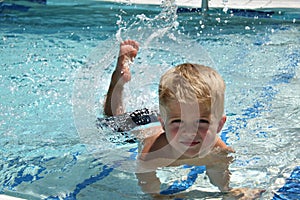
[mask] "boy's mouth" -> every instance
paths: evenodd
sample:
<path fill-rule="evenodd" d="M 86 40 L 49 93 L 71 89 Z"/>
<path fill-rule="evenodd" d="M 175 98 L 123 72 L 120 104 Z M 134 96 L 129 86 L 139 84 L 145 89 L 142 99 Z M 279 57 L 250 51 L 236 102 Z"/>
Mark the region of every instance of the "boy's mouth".
<path fill-rule="evenodd" d="M 185 145 L 186 146 L 194 146 L 198 144 L 200 144 L 200 142 L 198 141 L 182 141 L 184 142 L 179 142 Z"/>

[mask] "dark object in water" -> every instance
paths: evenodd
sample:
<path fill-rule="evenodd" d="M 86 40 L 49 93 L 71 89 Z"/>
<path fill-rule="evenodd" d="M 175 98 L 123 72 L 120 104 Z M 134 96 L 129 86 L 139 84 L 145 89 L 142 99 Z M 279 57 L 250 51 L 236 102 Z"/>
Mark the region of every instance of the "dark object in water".
<path fill-rule="evenodd" d="M 157 111 L 150 111 L 149 109 L 145 108 L 143 109 L 137 110 L 133 112 L 129 113 L 125 113 L 121 115 L 113 116 L 105 118 L 98 118 L 96 124 L 98 128 L 108 127 L 114 131 L 121 132 L 126 132 L 131 130 L 138 126 L 149 124 L 154 122 L 158 122 L 158 115 L 159 115 Z"/>

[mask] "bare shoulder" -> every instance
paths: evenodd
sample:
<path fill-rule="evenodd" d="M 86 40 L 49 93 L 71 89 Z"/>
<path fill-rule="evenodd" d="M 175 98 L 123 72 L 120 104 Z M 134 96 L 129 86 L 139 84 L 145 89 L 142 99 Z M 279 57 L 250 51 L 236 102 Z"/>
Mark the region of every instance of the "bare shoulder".
<path fill-rule="evenodd" d="M 219 139 L 214 147 L 210 153 L 206 156 L 206 160 L 207 164 L 206 163 L 207 168 L 223 168 L 228 166 L 233 160 L 234 159 L 232 155 L 230 154 L 235 152 L 232 148 L 228 146 L 220 139 Z"/>
<path fill-rule="evenodd" d="M 168 144 L 165 133 L 166 132 L 160 131 L 150 137 L 146 138 L 145 137 L 144 144 L 144 150 L 147 146 L 148 151 L 144 153 L 148 153 L 156 151 L 161 149 L 167 145 Z"/>
<path fill-rule="evenodd" d="M 227 146 L 225 142 L 220 139 L 222 138 L 218 138 L 218 139 L 214 147 L 214 149 L 218 149 L 222 151 L 230 153 L 234 153 L 235 152 L 234 149 L 228 146 Z"/>
<path fill-rule="evenodd" d="M 151 140 L 157 137 L 162 133 L 164 132 L 161 126 L 154 126 L 150 127 L 138 130 L 131 131 L 132 135 L 133 134 L 141 141 Z"/>
<path fill-rule="evenodd" d="M 148 153 L 157 149 L 163 144 L 164 139 L 163 139 L 165 134 L 164 131 L 161 126 L 153 126 L 155 127 L 151 127 L 141 130 L 137 130 L 132 133 L 139 139 L 141 146 L 142 144 L 142 149 L 141 153 Z"/>

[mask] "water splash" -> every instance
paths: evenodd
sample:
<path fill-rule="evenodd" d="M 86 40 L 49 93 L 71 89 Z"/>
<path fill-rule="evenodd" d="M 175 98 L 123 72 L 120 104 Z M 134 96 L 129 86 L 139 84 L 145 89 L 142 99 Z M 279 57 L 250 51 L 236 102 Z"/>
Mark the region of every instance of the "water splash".
<path fill-rule="evenodd" d="M 162 37 L 171 30 L 177 28 L 179 24 L 177 20 L 177 11 L 178 7 L 175 3 L 175 0 L 163 0 L 161 6 L 161 12 L 157 15 L 152 18 L 147 16 L 143 13 L 132 16 L 133 22 L 125 22 L 121 15 L 117 16 L 119 17 L 117 24 L 119 28 L 117 32 L 116 37 L 117 41 L 122 41 L 127 38 L 131 38 L 135 39 L 146 46 L 153 41 L 153 39 L 158 37 Z"/>
<path fill-rule="evenodd" d="M 146 15 L 147 13 L 133 15 L 131 19 L 127 20 L 122 14 L 118 16 L 117 24 L 119 27 L 114 38 L 99 45 L 91 55 L 87 67 L 79 70 L 74 87 L 73 98 L 74 118 L 77 130 L 83 143 L 87 145 L 88 150 L 97 156 L 99 155 L 103 156 L 108 149 L 114 156 L 110 156 L 111 160 L 105 163 L 111 163 L 125 158 L 120 158 L 120 151 L 123 151 L 122 155 L 127 155 L 126 150 L 108 141 L 109 135 L 116 134 L 106 130 L 98 130 L 95 125 L 95 121 L 100 112 L 104 111 L 97 101 L 97 95 L 100 99 L 100 104 L 104 101 L 102 97 L 106 95 L 107 88 L 110 80 L 110 76 L 115 67 L 118 51 L 120 41 L 130 38 L 140 42 L 140 50 L 134 62 L 130 67 L 132 78 L 130 82 L 125 85 L 124 92 L 124 102 L 127 112 L 147 107 L 151 110 L 158 110 L 158 94 L 157 90 L 160 76 L 168 69 L 176 65 L 186 62 L 201 63 L 207 65 L 214 66 L 207 52 L 197 43 L 178 31 L 179 24 L 177 20 L 177 7 L 174 0 L 164 0 L 161 6 L 161 12 L 152 17 Z M 122 166 L 117 167 L 124 170 L 133 171 L 135 166 L 126 162 L 122 161 Z"/>

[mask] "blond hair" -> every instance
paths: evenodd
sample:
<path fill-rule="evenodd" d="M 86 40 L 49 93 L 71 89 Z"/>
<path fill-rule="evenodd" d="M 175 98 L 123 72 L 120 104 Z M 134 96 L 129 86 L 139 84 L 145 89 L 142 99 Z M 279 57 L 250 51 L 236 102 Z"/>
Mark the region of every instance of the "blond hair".
<path fill-rule="evenodd" d="M 215 111 L 219 118 L 223 115 L 224 111 L 224 101 L 225 85 L 224 81 L 220 75 L 213 69 L 209 67 L 197 64 L 185 63 L 177 66 L 167 71 L 161 78 L 159 88 L 159 101 L 160 107 L 168 107 L 168 103 L 172 101 L 176 101 L 180 103 L 188 103 L 197 101 L 199 104 L 203 105 L 210 113 Z"/>

